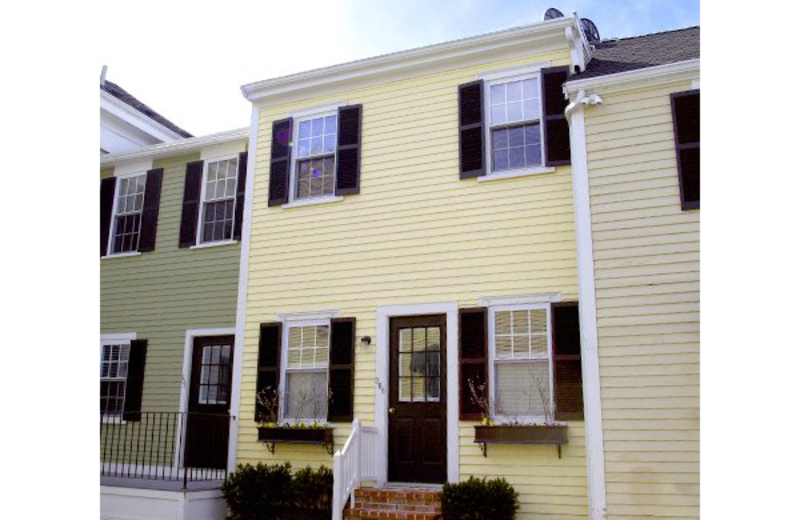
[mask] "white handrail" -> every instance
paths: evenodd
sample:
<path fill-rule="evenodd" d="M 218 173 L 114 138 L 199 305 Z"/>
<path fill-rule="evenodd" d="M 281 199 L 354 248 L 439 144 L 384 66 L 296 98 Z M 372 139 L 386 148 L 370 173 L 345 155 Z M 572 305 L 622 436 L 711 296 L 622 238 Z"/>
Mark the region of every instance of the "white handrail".
<path fill-rule="evenodd" d="M 355 503 L 355 492 L 364 480 L 377 480 L 379 470 L 378 465 L 378 428 L 361 426 L 359 419 L 355 419 L 352 426 L 352 430 L 342 450 L 336 452 L 334 456 L 334 483 L 332 515 L 333 520 L 342 520 L 344 507 L 349 496 L 352 507 Z"/>

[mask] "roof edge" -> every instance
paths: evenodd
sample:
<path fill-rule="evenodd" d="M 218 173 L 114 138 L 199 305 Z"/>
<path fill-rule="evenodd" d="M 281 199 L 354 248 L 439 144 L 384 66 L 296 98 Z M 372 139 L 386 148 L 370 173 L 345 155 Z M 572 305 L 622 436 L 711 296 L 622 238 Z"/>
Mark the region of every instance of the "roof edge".
<path fill-rule="evenodd" d="M 699 74 L 700 68 L 700 58 L 648 67 L 606 75 L 568 81 L 564 85 L 564 91 L 569 94 L 584 90 L 607 90 L 629 88 L 635 88 L 645 82 L 651 83 L 655 80 L 670 81 L 681 75 L 690 75 L 695 72 Z"/>
<path fill-rule="evenodd" d="M 565 28 L 578 25 L 573 15 L 555 19 L 431 45 L 396 52 L 311 70 L 246 84 L 241 86 L 242 95 L 252 102 L 273 95 L 293 90 L 292 86 L 297 85 L 298 88 L 315 87 L 351 78 L 355 75 L 362 77 L 394 70 L 428 66 L 437 62 L 444 62 L 484 46 L 500 46 L 517 42 L 521 38 L 546 35 L 550 33 L 563 37 Z"/>
<path fill-rule="evenodd" d="M 113 153 L 100 156 L 100 167 L 112 166 L 127 161 L 145 158 L 162 158 L 174 156 L 202 149 L 211 146 L 240 140 L 245 141 L 249 139 L 250 127 L 246 127 L 237 129 L 203 136 L 189 138 L 148 146 L 134 151 Z"/>

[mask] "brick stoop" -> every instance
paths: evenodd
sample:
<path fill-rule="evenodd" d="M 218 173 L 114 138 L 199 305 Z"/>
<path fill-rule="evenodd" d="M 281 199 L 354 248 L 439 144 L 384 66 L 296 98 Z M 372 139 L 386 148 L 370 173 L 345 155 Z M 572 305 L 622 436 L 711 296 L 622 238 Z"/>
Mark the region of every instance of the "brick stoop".
<path fill-rule="evenodd" d="M 355 505 L 344 512 L 344 519 L 391 520 L 441 520 L 441 492 L 427 489 L 384 489 L 362 488 L 355 491 Z"/>

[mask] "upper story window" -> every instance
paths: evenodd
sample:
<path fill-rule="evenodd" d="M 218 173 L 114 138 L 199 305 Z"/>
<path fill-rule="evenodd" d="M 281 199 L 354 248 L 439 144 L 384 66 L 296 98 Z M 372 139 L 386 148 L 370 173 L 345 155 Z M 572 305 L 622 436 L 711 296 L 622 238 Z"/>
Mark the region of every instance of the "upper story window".
<path fill-rule="evenodd" d="M 333 113 L 298 120 L 296 130 L 296 158 L 294 166 L 293 198 L 297 200 L 334 195 L 337 136 L 337 113 Z"/>
<path fill-rule="evenodd" d="M 523 306 L 504 306 L 490 308 L 491 393 L 493 397 L 494 413 L 500 420 L 553 420 L 553 397 L 549 303 Z"/>
<path fill-rule="evenodd" d="M 224 159 L 205 161 L 205 181 L 203 187 L 200 239 L 200 243 L 206 243 L 233 240 L 233 238 L 238 168 L 238 156 Z"/>
<path fill-rule="evenodd" d="M 542 166 L 541 101 L 539 81 L 537 76 L 528 76 L 505 78 L 487 82 L 487 100 L 488 140 L 490 151 L 491 172 L 502 172 Z"/>
<path fill-rule="evenodd" d="M 285 396 L 283 396 L 284 408 L 283 417 L 287 419 L 319 421 L 326 419 L 328 412 L 328 371 L 330 344 L 330 326 L 328 322 L 288 325 L 288 337 L 284 379 Z"/>
<path fill-rule="evenodd" d="M 142 221 L 142 216 L 146 179 L 146 174 L 142 173 L 124 177 L 118 178 L 114 204 L 110 250 L 111 254 L 125 253 L 137 251 L 139 247 Z"/>
<path fill-rule="evenodd" d="M 102 344 L 100 402 L 101 414 L 107 417 L 120 417 L 123 412 L 128 371 L 129 349 L 129 342 L 117 341 Z"/>

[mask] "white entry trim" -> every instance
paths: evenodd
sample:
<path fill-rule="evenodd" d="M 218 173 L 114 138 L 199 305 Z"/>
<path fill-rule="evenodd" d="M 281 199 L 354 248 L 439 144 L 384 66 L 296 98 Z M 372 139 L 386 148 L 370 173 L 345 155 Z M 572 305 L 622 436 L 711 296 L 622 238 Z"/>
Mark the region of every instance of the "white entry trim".
<path fill-rule="evenodd" d="M 576 98 L 574 110 L 569 113 L 573 190 L 579 285 L 579 311 L 584 409 L 589 520 L 601 520 L 606 518 L 606 493 L 600 374 L 598 343 L 597 320 L 589 182 L 584 113 L 586 105 Z"/>
<path fill-rule="evenodd" d="M 447 391 L 447 482 L 459 482 L 458 411 L 458 306 L 456 302 L 446 302 L 411 305 L 389 306 L 378 307 L 377 312 L 376 378 L 375 385 L 375 424 L 378 430 L 379 442 L 382 453 L 379 458 L 378 485 L 386 484 L 388 477 L 388 440 L 389 372 L 390 318 L 395 317 L 436 314 L 445 314 L 447 331 L 446 355 L 447 377 L 446 385 Z"/>

